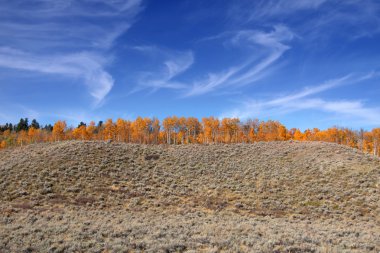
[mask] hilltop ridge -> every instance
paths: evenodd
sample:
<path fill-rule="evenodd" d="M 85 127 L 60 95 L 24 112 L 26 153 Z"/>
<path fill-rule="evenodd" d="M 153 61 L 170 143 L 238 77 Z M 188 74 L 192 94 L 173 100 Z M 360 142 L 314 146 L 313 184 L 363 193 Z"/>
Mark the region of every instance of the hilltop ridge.
<path fill-rule="evenodd" d="M 0 211 L 3 215 L 0 221 L 0 250 L 11 250 L 33 242 L 32 251 L 44 251 L 53 247 L 69 252 L 99 249 L 115 252 L 122 248 L 138 251 L 166 251 L 171 252 L 192 250 L 244 252 L 257 251 L 295 252 L 333 250 L 352 252 L 375 252 L 380 249 L 379 214 L 379 196 L 380 160 L 373 156 L 364 154 L 355 149 L 336 144 L 317 142 L 260 142 L 248 144 L 180 145 L 145 145 L 92 141 L 66 141 L 32 145 L 0 151 Z M 98 236 L 104 234 L 101 241 L 93 241 L 86 227 Z M 52 233 L 49 243 L 38 241 L 38 236 L 44 237 Z M 83 236 L 93 242 L 89 245 L 79 243 Z M 120 237 L 113 233 L 128 233 Z M 306 235 L 310 228 L 314 235 Z M 64 236 L 63 242 L 57 242 Z M 186 233 L 185 237 L 177 236 Z M 61 231 L 62 226 L 67 228 Z"/>

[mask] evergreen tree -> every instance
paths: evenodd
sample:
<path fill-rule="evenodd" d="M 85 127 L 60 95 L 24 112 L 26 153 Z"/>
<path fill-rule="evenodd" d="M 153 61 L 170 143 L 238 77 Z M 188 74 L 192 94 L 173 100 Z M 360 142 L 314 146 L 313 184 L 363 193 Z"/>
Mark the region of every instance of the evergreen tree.
<path fill-rule="evenodd" d="M 77 128 L 81 128 L 79 127 L 84 126 L 86 127 L 87 126 L 86 123 L 82 122 L 80 122 Z"/>
<path fill-rule="evenodd" d="M 15 127 L 16 131 L 18 132 L 23 130 L 27 131 L 29 128 L 28 122 L 28 118 L 23 119 L 22 117 L 19 122 Z"/>
<path fill-rule="evenodd" d="M 40 124 L 38 123 L 36 119 L 33 119 L 31 123 L 30 127 L 32 127 L 36 129 L 39 129 L 40 128 Z"/>
<path fill-rule="evenodd" d="M 0 132 L 3 132 L 7 130 L 13 131 L 13 125 L 11 123 L 7 123 L 4 125 L 0 125 Z"/>
<path fill-rule="evenodd" d="M 49 131 L 50 133 L 53 129 L 53 126 L 50 124 L 46 125 L 41 129 Z"/>

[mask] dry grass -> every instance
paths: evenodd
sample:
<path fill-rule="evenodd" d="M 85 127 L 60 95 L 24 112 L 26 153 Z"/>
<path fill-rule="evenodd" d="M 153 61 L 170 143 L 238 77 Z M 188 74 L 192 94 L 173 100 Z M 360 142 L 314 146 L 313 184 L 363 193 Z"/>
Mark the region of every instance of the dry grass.
<path fill-rule="evenodd" d="M 339 145 L 313 142 L 281 142 L 227 145 L 206 145 L 152 146 L 115 143 L 70 141 L 50 144 L 40 144 L 0 151 L 0 252 L 218 252 L 380 252 L 379 186 L 380 178 L 380 161 L 376 158 Z"/>

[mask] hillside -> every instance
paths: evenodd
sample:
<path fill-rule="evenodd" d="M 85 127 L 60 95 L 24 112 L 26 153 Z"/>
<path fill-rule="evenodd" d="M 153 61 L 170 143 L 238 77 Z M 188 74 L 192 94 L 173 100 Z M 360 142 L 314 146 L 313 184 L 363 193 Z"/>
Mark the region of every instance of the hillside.
<path fill-rule="evenodd" d="M 67 141 L 48 144 L 37 144 L 0 151 L 0 252 L 69 252 L 122 252 L 122 248 L 130 252 L 348 252 L 380 252 L 380 160 L 357 150 L 335 144 L 316 142 L 260 142 L 252 144 L 216 145 L 142 145 L 119 143 Z"/>

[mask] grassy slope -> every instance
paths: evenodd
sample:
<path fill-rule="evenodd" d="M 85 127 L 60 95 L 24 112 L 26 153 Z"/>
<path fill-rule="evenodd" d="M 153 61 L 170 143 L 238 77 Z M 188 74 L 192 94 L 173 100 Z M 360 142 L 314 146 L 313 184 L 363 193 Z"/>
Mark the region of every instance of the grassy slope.
<path fill-rule="evenodd" d="M 314 142 L 281 142 L 227 145 L 148 146 L 114 143 L 70 141 L 50 144 L 38 144 L 25 147 L 0 151 L 0 211 L 4 214 L 0 221 L 0 243 L 5 251 L 23 248 L 38 251 L 47 251 L 51 249 L 68 251 L 108 250 L 117 252 L 121 249 L 176 251 L 191 250 L 218 251 L 277 251 L 281 252 L 318 251 L 376 252 L 380 250 L 379 213 L 379 197 L 380 161 L 376 158 L 339 145 Z"/>

